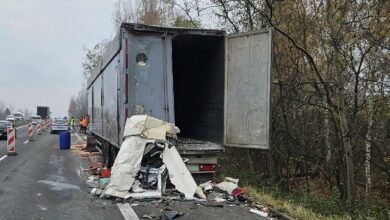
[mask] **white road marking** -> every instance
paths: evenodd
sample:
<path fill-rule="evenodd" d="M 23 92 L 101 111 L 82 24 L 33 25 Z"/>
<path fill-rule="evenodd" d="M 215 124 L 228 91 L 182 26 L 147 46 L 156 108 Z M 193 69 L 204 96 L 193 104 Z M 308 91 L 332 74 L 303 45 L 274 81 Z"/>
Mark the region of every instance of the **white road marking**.
<path fill-rule="evenodd" d="M 47 208 L 43 206 L 38 204 L 39 209 L 43 211 L 47 211 L 48 209 Z"/>
<path fill-rule="evenodd" d="M 42 183 L 43 183 L 50 186 L 51 187 L 50 189 L 55 191 L 70 190 L 80 190 L 80 187 L 76 185 L 60 182 L 53 181 L 49 180 L 40 180 L 37 182 Z"/>
<path fill-rule="evenodd" d="M 117 205 L 123 216 L 125 220 L 139 220 L 139 218 L 138 217 L 134 211 L 128 203 L 123 204 L 121 203 L 117 203 Z"/>
<path fill-rule="evenodd" d="M 7 156 L 8 155 L 4 155 L 4 156 L 0 158 L 0 161 L 4 160 Z"/>

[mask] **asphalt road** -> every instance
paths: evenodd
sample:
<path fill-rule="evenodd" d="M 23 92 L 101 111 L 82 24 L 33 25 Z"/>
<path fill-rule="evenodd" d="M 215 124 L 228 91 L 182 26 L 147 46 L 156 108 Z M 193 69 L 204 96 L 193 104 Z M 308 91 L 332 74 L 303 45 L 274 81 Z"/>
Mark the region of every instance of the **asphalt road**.
<path fill-rule="evenodd" d="M 87 187 L 85 183 L 78 174 L 80 166 L 80 156 L 70 151 L 62 151 L 58 149 L 58 135 L 51 135 L 47 132 L 35 138 L 35 141 L 24 144 L 27 139 L 27 128 L 22 128 L 17 130 L 17 136 L 16 147 L 18 156 L 8 156 L 0 161 L 0 219 L 75 219 L 123 219 L 123 216 L 116 205 L 99 200 L 92 200 Z M 0 159 L 6 154 L 6 141 L 0 140 Z"/>
<path fill-rule="evenodd" d="M 17 129 L 16 147 L 18 155 L 5 157 L 6 153 L 6 141 L 0 140 L 0 220 L 27 219 L 89 219 L 93 220 L 104 219 L 114 220 L 119 219 L 133 220 L 140 219 L 146 214 L 157 216 L 153 219 L 159 219 L 163 211 L 168 208 L 184 213 L 179 220 L 186 220 L 243 219 L 266 219 L 257 215 L 249 213 L 249 208 L 241 206 L 208 207 L 190 202 L 184 202 L 174 201 L 169 203 L 165 202 L 135 202 L 131 204 L 119 205 L 109 200 L 94 199 L 90 194 L 90 190 L 83 179 L 79 174 L 80 166 L 89 162 L 73 151 L 59 150 L 58 145 L 58 135 L 51 135 L 48 131 L 36 137 L 34 141 L 26 143 L 27 137 L 27 127 Z M 76 143 L 77 139 L 73 135 L 72 142 Z"/>

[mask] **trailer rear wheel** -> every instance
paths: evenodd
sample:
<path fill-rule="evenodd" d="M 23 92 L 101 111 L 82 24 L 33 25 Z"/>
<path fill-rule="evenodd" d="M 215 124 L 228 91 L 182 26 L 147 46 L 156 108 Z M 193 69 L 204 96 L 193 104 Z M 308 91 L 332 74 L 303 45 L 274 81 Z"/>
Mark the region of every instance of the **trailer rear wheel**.
<path fill-rule="evenodd" d="M 111 145 L 110 146 L 108 152 L 108 166 L 110 169 L 113 165 L 116 157 L 119 150 L 117 150 L 117 148 Z"/>
<path fill-rule="evenodd" d="M 104 141 L 102 141 L 102 145 L 101 147 L 103 160 L 102 162 L 104 166 L 105 167 L 109 168 L 109 151 L 110 145 Z"/>

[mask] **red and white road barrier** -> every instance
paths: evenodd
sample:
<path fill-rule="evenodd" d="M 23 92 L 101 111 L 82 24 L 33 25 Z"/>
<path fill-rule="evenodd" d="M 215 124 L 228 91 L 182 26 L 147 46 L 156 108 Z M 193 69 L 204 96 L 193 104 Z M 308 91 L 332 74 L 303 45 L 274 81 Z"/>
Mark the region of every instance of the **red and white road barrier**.
<path fill-rule="evenodd" d="M 50 118 L 48 121 L 48 130 L 50 130 L 52 122 Z"/>
<path fill-rule="evenodd" d="M 51 119 L 46 119 L 44 123 L 44 128 L 45 130 L 50 128 L 52 121 Z"/>
<path fill-rule="evenodd" d="M 13 156 L 17 155 L 16 151 L 16 147 L 15 142 L 16 141 L 15 136 L 15 129 L 11 128 L 10 128 L 8 129 L 7 130 L 7 155 L 9 156 Z"/>
<path fill-rule="evenodd" d="M 43 120 L 45 121 L 42 121 L 42 122 L 41 128 L 44 132 L 46 129 L 47 120 Z"/>
<path fill-rule="evenodd" d="M 33 127 L 32 123 L 29 123 L 28 126 L 28 133 L 29 141 L 32 141 L 33 139 Z"/>
<path fill-rule="evenodd" d="M 41 135 L 42 129 L 42 125 L 43 125 L 41 121 L 39 124 L 38 122 L 37 129 L 37 135 Z"/>

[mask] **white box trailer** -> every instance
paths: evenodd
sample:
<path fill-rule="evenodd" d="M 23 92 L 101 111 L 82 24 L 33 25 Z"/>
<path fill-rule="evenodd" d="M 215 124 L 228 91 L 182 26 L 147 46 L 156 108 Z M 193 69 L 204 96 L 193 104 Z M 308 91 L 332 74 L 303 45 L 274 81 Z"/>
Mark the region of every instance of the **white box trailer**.
<path fill-rule="evenodd" d="M 116 36 L 109 45 L 98 66 L 88 81 L 88 112 L 90 119 L 89 131 L 96 139 L 103 152 L 106 165 L 111 165 L 123 140 L 123 134 L 126 118 L 139 114 L 146 114 L 176 124 L 180 129 L 178 148 L 182 156 L 189 159 L 188 167 L 192 173 L 213 173 L 217 159 L 216 155 L 223 150 L 222 146 L 268 149 L 270 144 L 270 101 L 273 29 L 265 29 L 247 33 L 228 35 L 222 30 L 191 29 L 160 27 L 129 23 L 123 23 Z"/>

